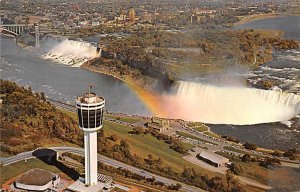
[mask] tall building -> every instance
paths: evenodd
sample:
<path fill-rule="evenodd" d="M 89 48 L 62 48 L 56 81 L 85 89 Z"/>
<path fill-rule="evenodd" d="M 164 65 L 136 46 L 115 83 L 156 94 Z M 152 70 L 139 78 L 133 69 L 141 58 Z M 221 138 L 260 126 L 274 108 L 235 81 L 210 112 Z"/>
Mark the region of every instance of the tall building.
<path fill-rule="evenodd" d="M 129 12 L 129 21 L 131 22 L 135 22 L 136 16 L 135 17 L 135 12 L 133 8 L 131 8 Z"/>
<path fill-rule="evenodd" d="M 94 93 L 89 92 L 81 96 L 76 99 L 76 106 L 78 114 L 78 120 L 79 128 L 84 131 L 84 135 L 85 157 L 85 186 L 91 186 L 97 184 L 98 180 L 97 179 L 97 131 L 101 129 L 103 124 L 103 115 L 105 103 L 105 98 L 98 96 Z"/>

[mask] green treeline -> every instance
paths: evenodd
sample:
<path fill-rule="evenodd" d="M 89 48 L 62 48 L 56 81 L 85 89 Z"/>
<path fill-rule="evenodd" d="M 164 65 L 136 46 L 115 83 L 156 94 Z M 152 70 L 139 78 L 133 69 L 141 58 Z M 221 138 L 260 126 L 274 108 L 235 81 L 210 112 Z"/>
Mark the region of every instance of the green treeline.
<path fill-rule="evenodd" d="M 34 149 L 42 145 L 44 142 L 49 141 L 54 138 L 57 138 L 67 142 L 74 143 L 78 145 L 83 146 L 82 138 L 84 134 L 79 129 L 75 121 L 57 109 L 47 101 L 44 93 L 33 93 L 30 87 L 28 88 L 21 87 L 9 81 L 1 80 L 0 83 L 1 87 L 0 91 L 2 100 L 0 117 L 1 121 L 0 127 L 1 149 L 3 151 L 12 154 L 16 154 L 25 151 Z"/>
<path fill-rule="evenodd" d="M 83 147 L 83 132 L 78 127 L 76 121 L 72 119 L 49 103 L 43 93 L 33 93 L 30 88 L 21 87 L 12 82 L 1 80 L 1 95 L 2 104 L 0 104 L 1 110 L 1 122 L 0 126 L 1 136 L 1 151 L 12 154 L 16 154 L 24 151 L 31 150 L 44 145 L 46 141 L 57 139 L 78 145 Z M 187 167 L 181 172 L 174 171 L 171 167 L 165 165 L 163 157 L 155 157 L 149 154 L 146 159 L 131 153 L 129 145 L 126 140 L 121 139 L 114 135 L 107 135 L 101 129 L 98 133 L 98 152 L 104 155 L 123 162 L 178 181 L 212 191 L 245 191 L 243 187 L 235 177 L 230 173 L 226 174 L 226 178 L 218 176 L 210 178 L 204 173 L 199 172 L 192 168 Z M 182 143 L 168 136 L 151 131 L 131 130 L 137 134 L 150 134 L 158 139 L 163 140 L 174 150 L 182 154 L 186 154 L 187 152 Z M 170 187 L 173 189 L 179 188 L 175 185 Z M 127 171 L 118 171 L 123 174 Z M 83 162 L 80 158 L 78 162 Z M 135 179 L 140 177 L 133 176 Z"/>
<path fill-rule="evenodd" d="M 113 71 L 120 71 L 120 75 L 126 75 L 130 76 L 134 79 L 139 79 L 143 76 L 147 76 L 158 79 L 164 77 L 171 79 L 181 78 L 186 73 L 198 75 L 212 71 L 216 71 L 230 66 L 241 65 L 254 67 L 266 62 L 272 60 L 272 53 L 273 49 L 293 49 L 299 47 L 298 41 L 293 40 L 281 39 L 282 33 L 277 31 L 255 30 L 217 30 L 192 30 L 185 32 L 178 31 L 172 32 L 153 30 L 145 30 L 137 31 L 130 35 L 120 38 L 112 36 L 107 36 L 101 39 L 103 46 L 102 58 L 97 59 L 90 63 L 92 66 L 102 66 L 109 67 Z"/>

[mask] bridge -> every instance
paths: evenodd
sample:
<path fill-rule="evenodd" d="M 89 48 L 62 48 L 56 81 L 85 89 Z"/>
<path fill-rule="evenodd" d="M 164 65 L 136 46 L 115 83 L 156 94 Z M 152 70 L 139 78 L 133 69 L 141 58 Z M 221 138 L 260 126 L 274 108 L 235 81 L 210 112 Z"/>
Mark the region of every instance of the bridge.
<path fill-rule="evenodd" d="M 23 31 L 28 30 L 33 27 L 29 25 L 19 24 L 0 24 L 0 32 L 3 32 L 4 31 L 12 35 L 16 36 L 23 32 Z"/>
<path fill-rule="evenodd" d="M 24 31 L 28 31 L 34 27 L 34 33 L 36 41 L 36 47 L 39 47 L 40 45 L 40 27 L 38 25 L 32 26 L 34 25 L 15 24 L 0 24 L 0 33 L 2 33 L 4 32 L 12 35 L 16 37 Z"/>

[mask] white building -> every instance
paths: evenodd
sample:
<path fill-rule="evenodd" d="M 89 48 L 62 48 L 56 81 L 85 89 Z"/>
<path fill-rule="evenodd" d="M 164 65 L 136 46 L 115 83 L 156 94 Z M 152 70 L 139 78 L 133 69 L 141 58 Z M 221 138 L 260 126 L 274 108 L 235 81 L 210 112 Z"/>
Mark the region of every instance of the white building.
<path fill-rule="evenodd" d="M 100 24 L 100 22 L 98 21 L 92 21 L 92 26 L 99 26 Z"/>
<path fill-rule="evenodd" d="M 30 170 L 18 177 L 14 183 L 14 187 L 18 189 L 29 191 L 43 191 L 54 188 L 60 183 L 60 177 L 56 174 L 46 170 L 35 168 Z"/>
<path fill-rule="evenodd" d="M 226 158 L 222 156 L 218 155 L 217 154 L 206 151 L 202 151 L 201 153 L 197 155 L 197 158 L 207 163 L 216 167 L 224 166 L 228 163 L 230 162 L 229 159 Z"/>

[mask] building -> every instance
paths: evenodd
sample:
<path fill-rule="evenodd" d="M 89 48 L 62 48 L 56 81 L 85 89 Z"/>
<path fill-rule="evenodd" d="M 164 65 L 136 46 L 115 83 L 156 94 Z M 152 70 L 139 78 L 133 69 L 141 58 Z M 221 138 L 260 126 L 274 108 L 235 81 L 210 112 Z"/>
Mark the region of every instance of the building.
<path fill-rule="evenodd" d="M 170 128 L 170 124 L 168 120 L 160 118 L 154 117 L 152 117 L 151 120 L 152 121 L 147 123 L 147 127 L 152 129 L 158 132 L 160 132 L 168 130 Z"/>
<path fill-rule="evenodd" d="M 94 26 L 99 26 L 100 24 L 100 22 L 98 21 L 92 21 L 91 25 Z"/>
<path fill-rule="evenodd" d="M 119 21 L 126 21 L 126 15 L 124 14 L 120 14 L 120 16 L 118 18 Z"/>
<path fill-rule="evenodd" d="M 14 183 L 14 187 L 18 189 L 29 191 L 41 191 L 50 190 L 56 187 L 60 182 L 60 177 L 56 174 L 46 170 L 42 169 L 35 168 L 30 170 L 18 177 Z"/>
<path fill-rule="evenodd" d="M 193 24 L 197 24 L 198 23 L 198 19 L 196 15 L 191 15 L 190 19 L 190 23 Z"/>
<path fill-rule="evenodd" d="M 132 9 L 134 8 L 130 9 L 129 14 L 129 21 L 131 22 L 135 22 L 136 18 L 134 9 Z"/>
<path fill-rule="evenodd" d="M 96 185 L 98 181 L 97 178 L 97 131 L 101 129 L 103 124 L 103 117 L 105 101 L 103 97 L 98 96 L 94 93 L 89 92 L 81 96 L 76 99 L 76 105 L 78 116 L 78 120 L 79 128 L 84 131 L 84 135 L 85 157 L 85 186 L 91 186 Z"/>
<path fill-rule="evenodd" d="M 97 178 L 98 180 L 97 184 L 89 187 L 88 190 L 86 188 L 84 184 L 85 179 L 81 177 L 78 180 L 81 182 L 76 182 L 72 184 L 67 188 L 66 192 L 80 192 L 84 191 L 89 192 L 89 191 L 91 192 L 104 191 L 109 190 L 114 187 L 113 182 L 113 181 L 112 177 L 101 174 L 98 174 Z"/>
<path fill-rule="evenodd" d="M 79 25 L 84 26 L 88 25 L 88 21 L 81 21 L 80 20 Z"/>
<path fill-rule="evenodd" d="M 151 13 L 146 12 L 142 12 L 141 19 L 143 21 L 151 22 L 152 21 L 152 17 Z"/>
<path fill-rule="evenodd" d="M 204 9 L 196 9 L 195 12 L 195 14 L 200 15 L 212 15 L 217 13 L 217 11 L 216 10 Z"/>
<path fill-rule="evenodd" d="M 226 158 L 222 156 L 218 155 L 217 154 L 206 151 L 203 151 L 199 154 L 197 154 L 197 158 L 207 163 L 216 167 L 219 167 L 224 166 L 228 163 L 230 162 L 229 159 Z"/>

